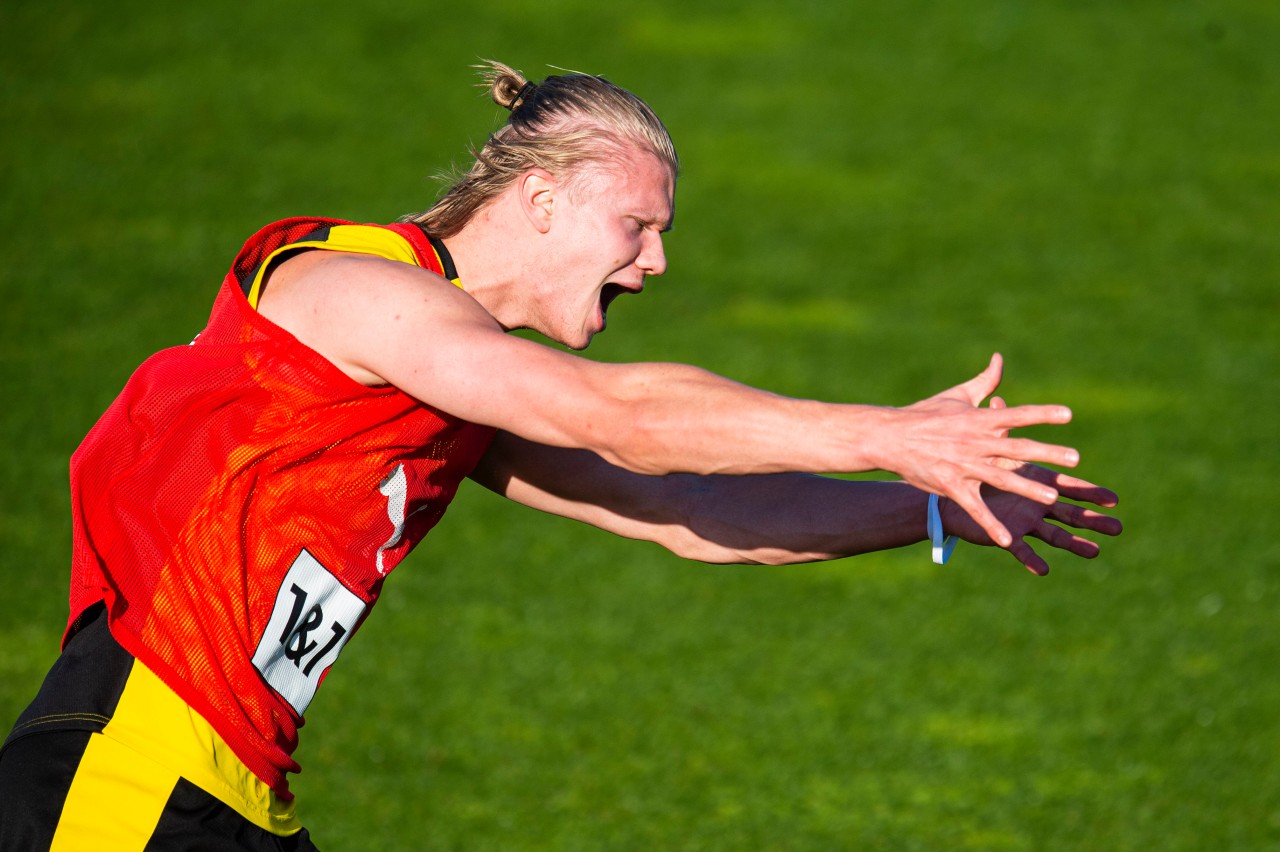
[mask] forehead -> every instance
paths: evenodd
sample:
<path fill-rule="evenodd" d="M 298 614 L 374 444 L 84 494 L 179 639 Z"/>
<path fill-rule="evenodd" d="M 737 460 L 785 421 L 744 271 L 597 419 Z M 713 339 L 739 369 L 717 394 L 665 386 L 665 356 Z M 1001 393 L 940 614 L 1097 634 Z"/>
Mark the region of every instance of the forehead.
<path fill-rule="evenodd" d="M 618 212 L 642 216 L 647 222 L 669 225 L 674 212 L 675 177 L 671 169 L 654 154 L 633 148 L 629 148 L 606 160 L 584 164 L 576 179 L 585 195 L 620 208 Z"/>

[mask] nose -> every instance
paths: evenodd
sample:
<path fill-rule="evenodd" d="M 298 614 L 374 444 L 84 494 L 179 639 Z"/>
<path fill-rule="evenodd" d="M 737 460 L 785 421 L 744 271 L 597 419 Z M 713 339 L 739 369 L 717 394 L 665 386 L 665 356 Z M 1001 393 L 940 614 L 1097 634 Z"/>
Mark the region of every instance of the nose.
<path fill-rule="evenodd" d="M 659 276 L 665 272 L 667 265 L 661 232 L 654 230 L 646 230 L 641 251 L 636 261 L 637 265 L 646 275 Z"/>

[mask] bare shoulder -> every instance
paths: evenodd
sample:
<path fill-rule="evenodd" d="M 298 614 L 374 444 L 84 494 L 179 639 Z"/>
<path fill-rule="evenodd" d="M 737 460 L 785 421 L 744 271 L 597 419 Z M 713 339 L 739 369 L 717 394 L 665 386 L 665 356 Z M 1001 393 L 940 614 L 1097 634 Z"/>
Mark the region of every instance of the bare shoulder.
<path fill-rule="evenodd" d="M 369 255 L 317 250 L 304 252 L 284 262 L 269 275 L 259 303 L 259 312 L 331 361 L 355 380 L 370 386 L 389 383 L 370 366 L 379 359 L 370 355 L 390 343 L 389 331 L 428 324 L 435 328 L 501 335 L 502 328 L 473 298 L 439 275 L 416 266 Z"/>
<path fill-rule="evenodd" d="M 458 288 L 436 273 L 405 263 L 374 256 L 345 252 L 315 250 L 302 253 L 286 261 L 269 275 L 259 306 L 262 314 L 287 328 L 290 321 L 296 321 L 299 315 L 324 312 L 326 300 L 334 300 L 343 305 L 343 311 L 358 312 L 365 306 L 394 309 L 401 300 L 424 301 L 464 313 L 487 314 L 482 307 Z"/>
<path fill-rule="evenodd" d="M 276 270 L 263 292 L 259 310 L 356 381 L 368 386 L 393 386 L 420 401 L 470 422 L 494 426 L 545 444 L 593 447 L 593 437 L 577 433 L 605 418 L 601 409 L 612 399 L 610 379 L 622 367 L 600 364 L 506 332 L 480 302 L 437 274 L 403 263 L 353 254 L 310 252 L 291 258 Z"/>

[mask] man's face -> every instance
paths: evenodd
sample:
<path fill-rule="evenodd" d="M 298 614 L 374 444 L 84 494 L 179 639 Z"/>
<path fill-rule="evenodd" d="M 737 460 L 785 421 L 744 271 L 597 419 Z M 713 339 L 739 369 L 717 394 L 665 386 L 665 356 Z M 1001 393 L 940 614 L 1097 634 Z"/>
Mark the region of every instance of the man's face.
<path fill-rule="evenodd" d="M 631 151 L 630 155 L 607 167 L 589 165 L 570 190 L 557 197 L 553 227 L 555 250 L 546 281 L 544 334 L 572 348 L 581 350 L 606 326 L 608 308 L 617 295 L 640 292 L 648 275 L 662 275 L 667 266 L 661 235 L 671 227 L 674 214 L 674 176 L 665 165 L 649 152 Z"/>

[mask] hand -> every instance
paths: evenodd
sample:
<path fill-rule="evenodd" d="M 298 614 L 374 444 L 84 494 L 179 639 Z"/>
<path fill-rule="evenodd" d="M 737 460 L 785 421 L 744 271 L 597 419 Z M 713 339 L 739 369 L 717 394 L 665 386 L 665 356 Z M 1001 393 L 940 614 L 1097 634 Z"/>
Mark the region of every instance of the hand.
<path fill-rule="evenodd" d="M 1012 547 L 1017 539 L 983 500 L 983 485 L 1047 506 L 1053 505 L 1060 495 L 1053 479 L 1019 475 L 1025 462 L 1045 462 L 1067 467 L 1078 465 L 1079 453 L 1072 448 L 1007 437 L 1010 429 L 1043 424 L 1065 424 L 1071 420 L 1071 409 L 1056 405 L 1028 405 L 1009 408 L 1001 401 L 985 409 L 978 407 L 1000 384 L 1003 361 L 997 353 L 983 372 L 969 381 L 898 411 L 903 415 L 882 468 L 894 472 L 913 485 L 953 501 L 1000 547 Z"/>
<path fill-rule="evenodd" d="M 1085 558 L 1095 558 L 1101 550 L 1097 544 L 1048 521 L 1052 520 L 1067 526 L 1113 536 L 1121 534 L 1122 524 L 1118 519 L 1075 504 L 1058 500 L 1047 506 L 1018 495 L 984 486 L 982 491 L 985 504 L 1012 535 L 1011 544 L 1001 545 L 1029 570 L 1042 577 L 1049 572 L 1049 565 L 1024 539 L 1028 536 L 1037 538 L 1052 546 Z M 1118 498 L 1114 492 L 1091 483 L 1034 465 L 1022 464 L 1013 471 L 1019 477 L 1054 488 L 1062 496 L 1106 508 L 1117 506 Z M 953 502 L 942 500 L 940 506 L 945 531 L 974 544 L 989 546 L 996 544 L 982 527 Z"/>

